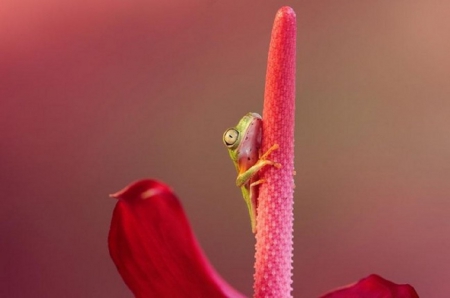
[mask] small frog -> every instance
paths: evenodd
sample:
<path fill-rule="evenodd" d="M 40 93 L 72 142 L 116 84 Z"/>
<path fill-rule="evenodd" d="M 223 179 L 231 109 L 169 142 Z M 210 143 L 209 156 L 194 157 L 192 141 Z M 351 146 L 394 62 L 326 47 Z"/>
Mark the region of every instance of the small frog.
<path fill-rule="evenodd" d="M 236 185 L 241 188 L 243 196 L 248 208 L 251 222 L 252 232 L 256 233 L 256 218 L 258 202 L 257 200 L 259 195 L 257 186 L 265 181 L 260 179 L 258 173 L 263 167 L 270 165 L 280 169 L 281 164 L 266 159 L 272 151 L 278 149 L 278 144 L 274 144 L 268 151 L 261 155 L 262 123 L 262 117 L 256 113 L 248 113 L 243 117 L 235 127 L 227 129 L 223 136 L 223 141 L 236 168 L 238 175 L 236 181 Z"/>

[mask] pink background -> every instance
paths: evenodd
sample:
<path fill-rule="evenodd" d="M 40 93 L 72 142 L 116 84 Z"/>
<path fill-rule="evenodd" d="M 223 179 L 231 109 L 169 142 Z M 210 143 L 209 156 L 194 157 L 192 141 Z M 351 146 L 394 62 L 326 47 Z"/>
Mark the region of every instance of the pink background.
<path fill-rule="evenodd" d="M 298 14 L 298 40 L 296 158 L 294 296 L 312 297 L 375 272 L 396 282 L 413 284 L 422 297 L 447 297 L 450 292 L 450 37 L 449 2 L 439 1 L 232 1 L 119 1 L 11 1 L 2 1 L 0 12 L 0 190 L 4 201 L 0 210 L 0 297 L 132 297 L 109 258 L 106 241 L 114 200 L 107 195 L 144 176 L 158 178 L 170 184 L 181 199 L 202 246 L 219 272 L 235 287 L 249 296 L 252 292 L 254 242 L 244 201 L 234 184 L 235 170 L 221 141 L 223 131 L 234 124 L 248 111 L 261 112 L 269 36 L 276 9 L 290 4 Z"/>

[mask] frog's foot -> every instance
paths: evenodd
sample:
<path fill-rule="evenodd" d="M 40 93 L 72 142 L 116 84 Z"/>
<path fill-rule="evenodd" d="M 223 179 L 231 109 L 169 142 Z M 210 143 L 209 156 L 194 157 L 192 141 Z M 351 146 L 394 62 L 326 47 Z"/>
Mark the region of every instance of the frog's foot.
<path fill-rule="evenodd" d="M 267 159 L 270 154 L 271 153 L 279 148 L 279 144 L 275 144 L 269 148 L 264 154 L 260 156 L 259 161 L 259 163 L 261 163 L 265 165 L 271 165 L 278 169 L 281 168 L 281 164 L 277 162 L 272 161 Z"/>
<path fill-rule="evenodd" d="M 282 167 L 282 165 L 280 163 L 265 159 L 260 159 L 257 163 L 256 165 L 260 168 L 262 168 L 269 165 L 270 166 L 272 166 L 278 169 Z"/>
<path fill-rule="evenodd" d="M 273 162 L 272 166 L 273 166 L 278 169 L 282 167 L 281 163 L 275 162 Z"/>
<path fill-rule="evenodd" d="M 265 179 L 262 179 L 258 180 L 250 184 L 250 187 L 252 187 L 265 183 L 266 181 Z"/>
<path fill-rule="evenodd" d="M 262 156 L 258 159 L 263 160 L 267 159 L 268 155 L 279 148 L 279 145 L 277 144 L 272 145 Z"/>

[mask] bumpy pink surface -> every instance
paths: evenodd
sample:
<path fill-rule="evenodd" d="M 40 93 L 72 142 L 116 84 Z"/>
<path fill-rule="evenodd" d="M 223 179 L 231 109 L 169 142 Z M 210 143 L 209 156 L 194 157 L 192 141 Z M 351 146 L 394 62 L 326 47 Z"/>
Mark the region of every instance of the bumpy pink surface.
<path fill-rule="evenodd" d="M 263 114 L 263 153 L 275 144 L 279 144 L 279 149 L 270 154 L 269 159 L 281 163 L 282 167 L 279 169 L 271 167 L 264 170 L 261 177 L 267 181 L 260 188 L 257 223 L 254 297 L 291 297 L 292 288 L 293 215 L 294 161 L 295 85 L 296 17 L 294 11 L 289 7 L 283 7 L 277 12 L 273 27 L 269 51 Z"/>

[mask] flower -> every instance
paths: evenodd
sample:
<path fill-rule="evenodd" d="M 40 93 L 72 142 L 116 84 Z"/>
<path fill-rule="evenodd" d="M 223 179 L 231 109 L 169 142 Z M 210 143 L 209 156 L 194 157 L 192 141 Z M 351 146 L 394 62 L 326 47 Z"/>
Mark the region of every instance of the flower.
<path fill-rule="evenodd" d="M 108 240 L 110 254 L 122 278 L 137 298 L 160 297 L 245 297 L 221 278 L 208 261 L 195 238 L 185 214 L 178 199 L 168 186 L 161 182 L 149 179 L 145 179 L 133 183 L 112 196 L 118 199 L 113 215 Z M 265 182 L 260 187 L 257 216 L 254 297 L 292 297 L 293 210 L 294 168 L 295 66 L 296 32 L 296 16 L 291 7 L 283 7 L 277 13 L 272 31 L 267 68 L 263 116 L 263 130 L 262 149 L 265 153 L 272 145 L 279 144 L 279 149 L 271 153 L 271 159 L 283 165 L 280 169 L 272 167 L 261 170 L 261 177 Z M 321 298 L 362 297 L 385 297 L 414 298 L 418 297 L 413 288 L 406 285 L 396 285 L 374 274 L 354 285 L 328 293 Z"/>

